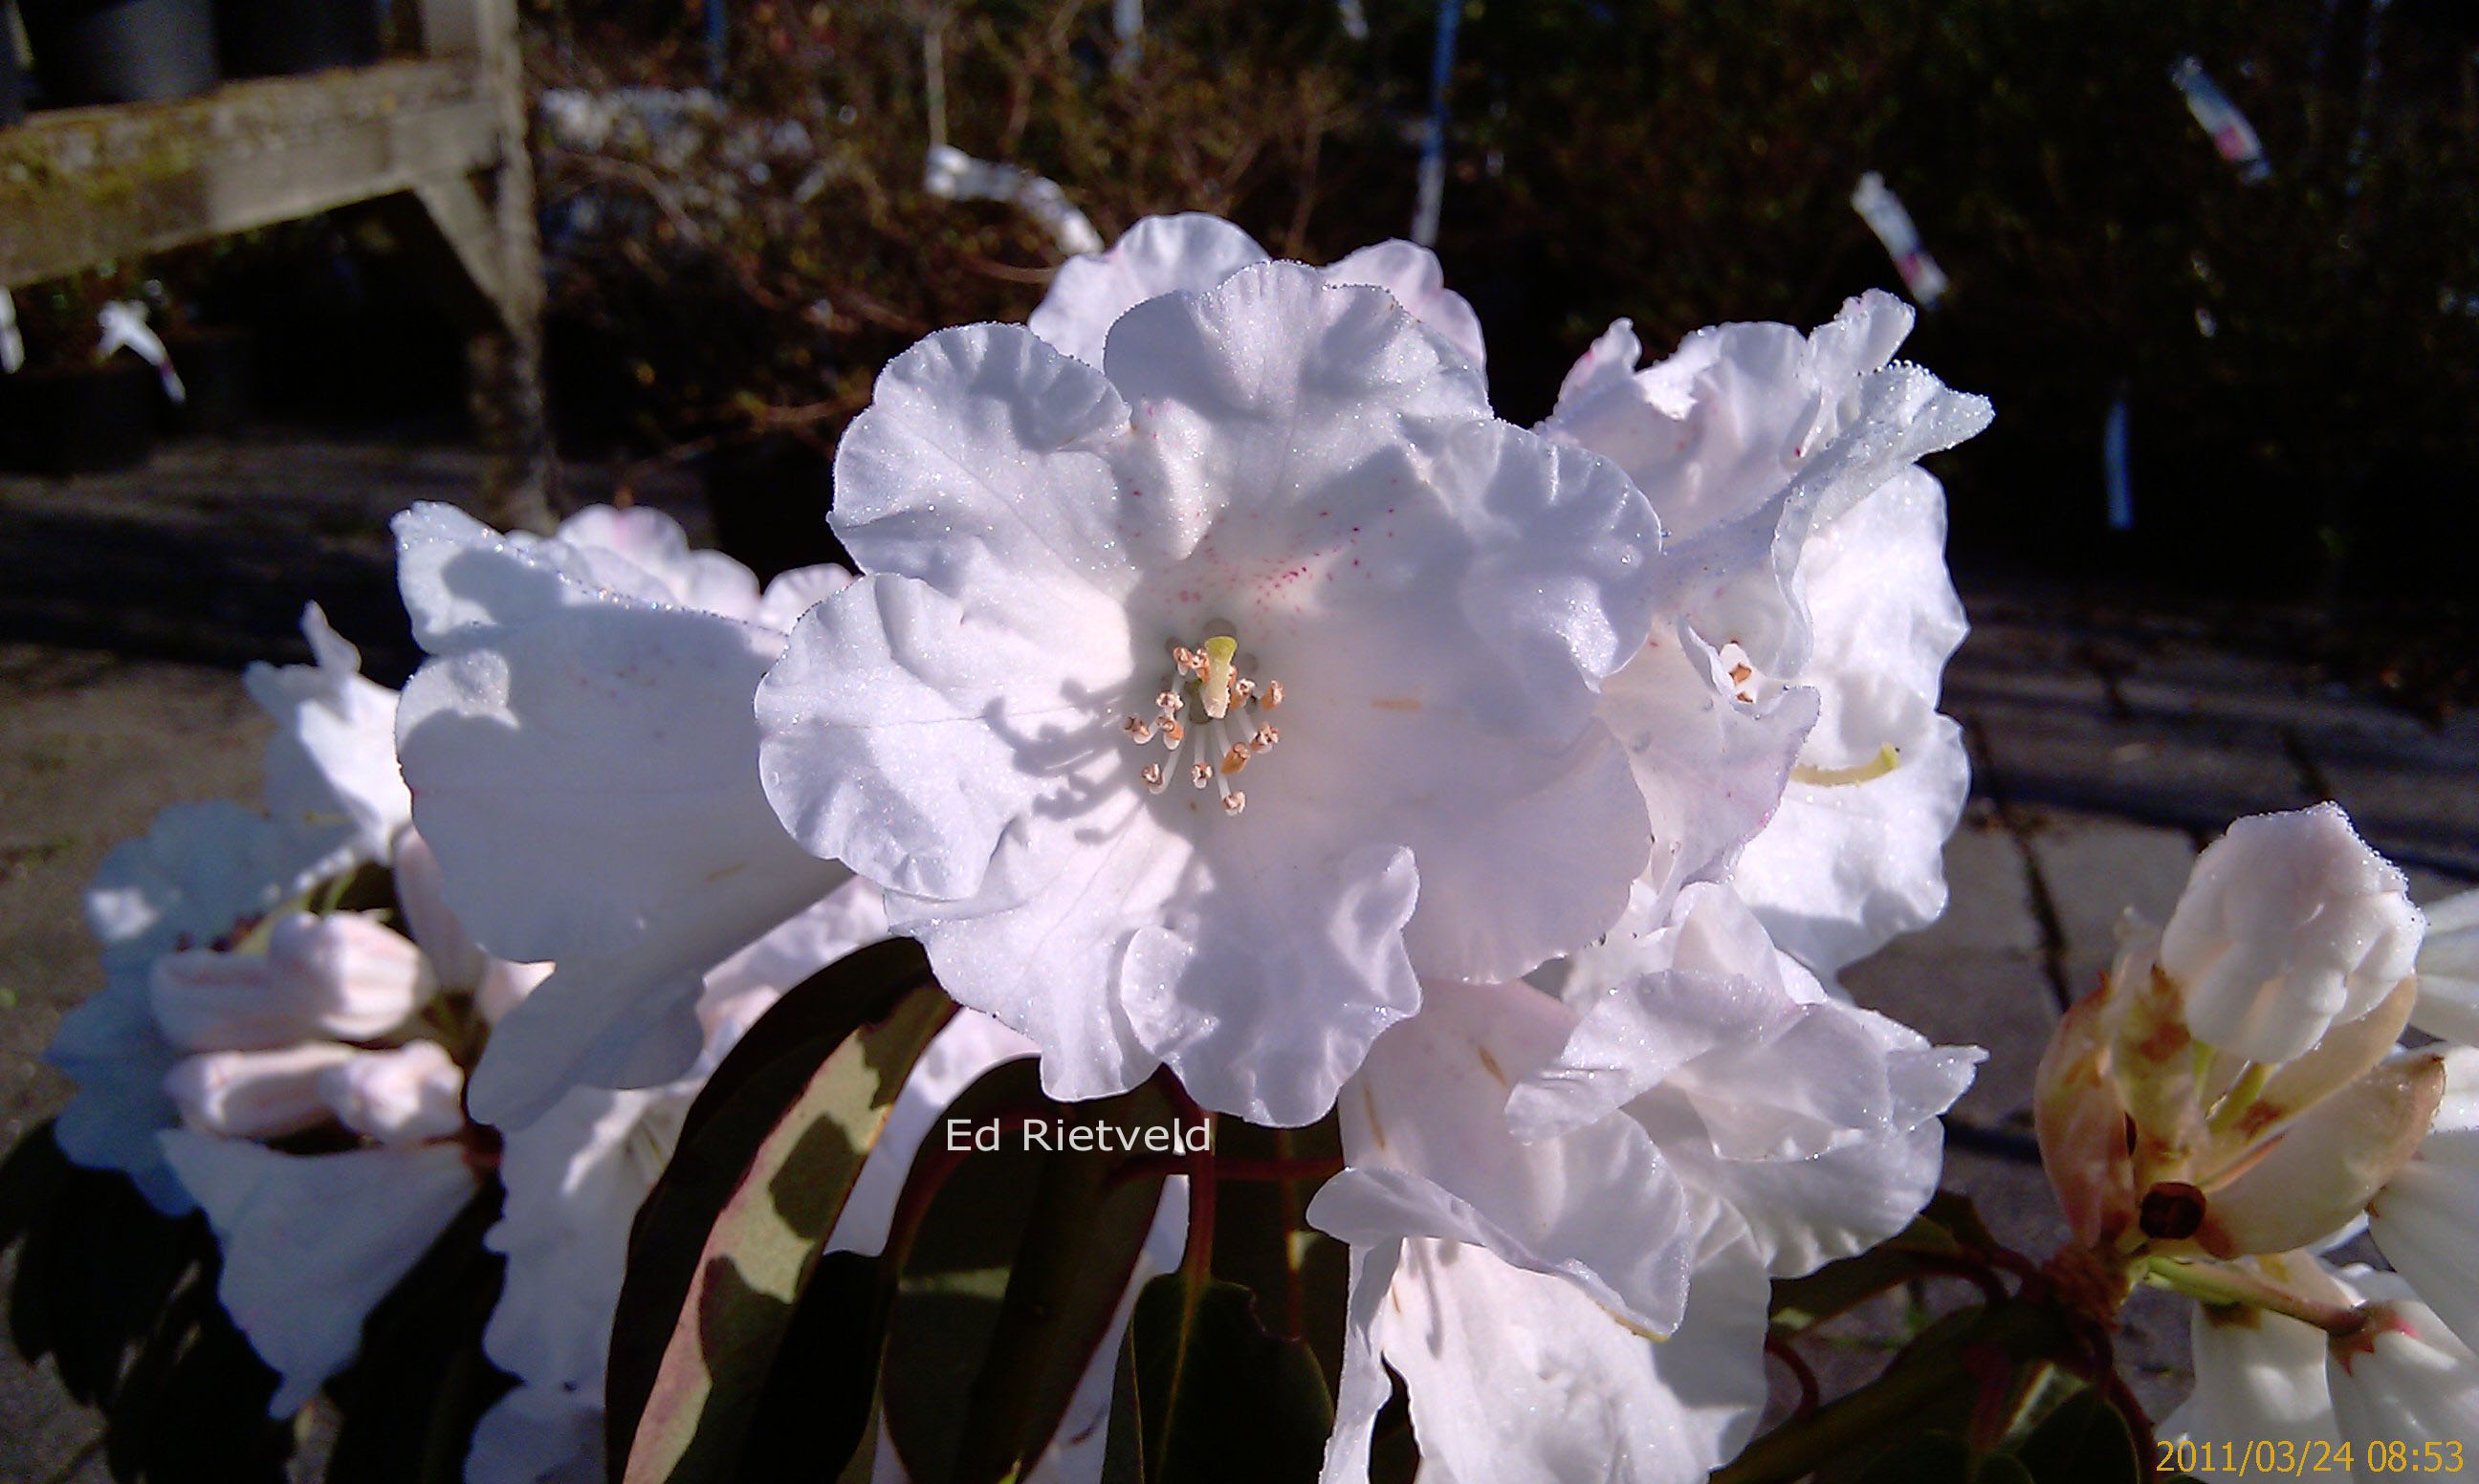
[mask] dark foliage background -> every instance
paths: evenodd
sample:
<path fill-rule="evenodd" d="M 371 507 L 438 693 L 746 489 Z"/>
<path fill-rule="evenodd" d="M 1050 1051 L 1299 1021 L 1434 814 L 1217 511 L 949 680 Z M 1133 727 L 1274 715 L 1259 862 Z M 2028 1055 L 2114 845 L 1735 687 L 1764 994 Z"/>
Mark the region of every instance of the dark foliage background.
<path fill-rule="evenodd" d="M 1485 318 L 1500 411 L 1521 422 L 1546 414 L 1563 370 L 1610 318 L 1626 314 L 1657 351 L 1696 325 L 1735 318 L 1818 323 L 1857 289 L 1900 282 L 1848 200 L 1861 171 L 1881 170 L 1955 284 L 1906 352 L 1998 404 L 1997 426 L 1946 460 L 1958 565 L 2271 599 L 2449 597 L 2465 582 L 2479 416 L 2479 7 L 2448 0 L 1786 0 L 1762 6 L 1467 0 L 1440 255 Z M 951 141 L 1055 177 L 1109 238 L 1144 213 L 1193 208 L 1230 215 L 1277 252 L 1321 261 L 1407 228 L 1436 11 L 1418 0 L 1369 0 L 1370 39 L 1352 41 L 1323 0 L 1151 4 L 1142 61 L 1114 68 L 1109 5 L 1098 0 L 734 5 L 714 121 L 581 151 L 544 138 L 545 228 L 555 269 L 553 384 L 572 448 L 704 447 L 775 431 L 829 444 L 885 358 L 934 326 L 1026 314 L 1057 255 L 1038 229 L 1006 207 L 925 195 L 924 28 L 941 33 Z M 653 0 L 558 0 L 532 13 L 533 64 L 546 87 L 703 86 L 711 65 L 700 16 Z M 2166 74 L 2193 54 L 2262 133 L 2274 174 L 2252 186 L 2216 156 Z M 2129 397 L 2136 526 L 2119 537 L 2103 525 L 2102 422 L 2118 389 Z"/>

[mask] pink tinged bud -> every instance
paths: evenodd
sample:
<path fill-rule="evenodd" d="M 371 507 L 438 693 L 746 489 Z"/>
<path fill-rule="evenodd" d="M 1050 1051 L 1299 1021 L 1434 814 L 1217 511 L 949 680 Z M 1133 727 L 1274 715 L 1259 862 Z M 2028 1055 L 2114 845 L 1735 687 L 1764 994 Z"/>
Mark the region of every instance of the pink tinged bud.
<path fill-rule="evenodd" d="M 2326 1239 L 2357 1215 L 2415 1151 L 2442 1098 L 2446 1078 L 2442 1057 L 2430 1051 L 2391 1058 L 2302 1115 L 2250 1164 L 2218 1189 L 2208 1191 L 2208 1211 L 2195 1244 L 2217 1257 L 2286 1251 Z"/>
<path fill-rule="evenodd" d="M 151 1005 L 164 1034 L 178 1046 L 198 1051 L 267 1050 L 313 1038 L 366 1039 L 401 1024 L 427 996 L 431 985 L 422 956 L 411 942 L 360 914 L 341 913 L 321 918 L 294 912 L 272 925 L 265 954 L 188 951 L 163 956 L 152 968 Z"/>
<path fill-rule="evenodd" d="M 2430 1440 L 2469 1446 L 2479 1438 L 2479 1360 L 2422 1302 L 2403 1298 L 2374 1305 L 2364 1327 L 2356 1334 L 2335 1338 L 2330 1344 L 2327 1373 L 2336 1421 L 2342 1437 L 2361 1441 L 2371 1450 L 2401 1441 L 2414 1448 Z M 2390 1276 L 2369 1273 L 2369 1282 Z"/>
<path fill-rule="evenodd" d="M 363 1053 L 322 1071 L 318 1082 L 319 1096 L 339 1120 L 356 1133 L 387 1144 L 413 1143 L 454 1136 L 465 1126 L 461 1106 L 463 1074 L 441 1045 L 433 1041 L 416 1040 L 395 1050 Z"/>
<path fill-rule="evenodd" d="M 330 1111 L 320 1094 L 321 1075 L 362 1054 L 352 1048 L 332 1043 L 312 1043 L 260 1051 L 220 1051 L 191 1057 L 175 1064 L 165 1078 L 165 1090 L 180 1110 L 185 1124 L 201 1132 L 261 1140 L 295 1133 L 328 1122 Z"/>
<path fill-rule="evenodd" d="M 337 1038 L 354 1040 L 372 1038 L 403 1023 L 429 996 L 436 985 L 420 950 L 408 939 L 360 913 L 337 913 L 316 919 L 297 914 L 278 924 L 269 939 L 268 958 L 294 975 L 294 989 L 317 1028 Z"/>
<path fill-rule="evenodd" d="M 2400 873 L 2359 840 L 2339 807 L 2327 803 L 2305 810 L 2242 818 L 2198 857 L 2186 887 L 2162 935 L 2159 960 L 2185 994 L 2185 1019 L 2197 1038 L 2228 1054 L 2259 1062 L 2284 1062 L 2309 1050 L 2332 1025 L 2364 1015 L 2412 972 L 2424 923 Z"/>
<path fill-rule="evenodd" d="M 2079 1242 L 2088 1245 L 2113 1241 L 2133 1217 L 2134 1209 L 2127 1109 L 2109 1074 L 2106 989 L 2078 1002 L 2062 1018 L 2041 1061 L 2035 1081 L 2034 1116 L 2044 1167 Z"/>
<path fill-rule="evenodd" d="M 176 1045 L 192 1050 L 257 1050 L 285 1045 L 301 1039 L 305 1028 L 278 986 L 278 971 L 263 954 L 192 950 L 167 954 L 155 960 L 150 974 L 150 1000 L 157 1022 L 166 1037 Z"/>

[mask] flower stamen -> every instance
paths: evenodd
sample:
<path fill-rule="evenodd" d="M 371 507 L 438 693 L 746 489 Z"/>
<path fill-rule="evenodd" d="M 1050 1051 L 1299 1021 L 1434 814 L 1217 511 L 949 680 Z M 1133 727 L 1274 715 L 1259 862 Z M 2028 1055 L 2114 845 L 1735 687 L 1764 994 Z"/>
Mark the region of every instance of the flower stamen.
<path fill-rule="evenodd" d="M 1230 634 L 1214 634 L 1194 649 L 1175 642 L 1167 647 L 1174 672 L 1168 684 L 1154 696 L 1155 716 L 1128 715 L 1119 727 L 1137 745 L 1157 741 L 1170 754 L 1170 766 L 1184 766 L 1192 787 L 1216 786 L 1225 816 L 1238 816 L 1245 807 L 1245 794 L 1232 788 L 1228 780 L 1280 741 L 1278 729 L 1248 714 L 1278 706 L 1284 695 L 1281 683 L 1241 674 L 1238 641 Z M 1138 777 L 1149 793 L 1160 793 L 1166 787 L 1171 768 L 1156 761 L 1140 767 Z M 1202 716 L 1196 753 L 1187 753 L 1189 729 L 1183 713 Z"/>

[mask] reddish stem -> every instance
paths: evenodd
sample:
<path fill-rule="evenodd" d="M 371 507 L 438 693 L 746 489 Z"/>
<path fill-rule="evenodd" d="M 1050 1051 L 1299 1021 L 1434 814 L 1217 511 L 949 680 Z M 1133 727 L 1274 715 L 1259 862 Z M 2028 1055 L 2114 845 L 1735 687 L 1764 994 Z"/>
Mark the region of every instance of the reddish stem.
<path fill-rule="evenodd" d="M 1769 1332 L 1764 1343 L 1766 1352 L 1781 1362 L 1793 1376 L 1800 1389 L 1801 1397 L 1794 1414 L 1795 1419 L 1804 1419 L 1814 1414 L 1821 1402 L 1821 1387 L 1813 1370 L 1784 1336 Z"/>

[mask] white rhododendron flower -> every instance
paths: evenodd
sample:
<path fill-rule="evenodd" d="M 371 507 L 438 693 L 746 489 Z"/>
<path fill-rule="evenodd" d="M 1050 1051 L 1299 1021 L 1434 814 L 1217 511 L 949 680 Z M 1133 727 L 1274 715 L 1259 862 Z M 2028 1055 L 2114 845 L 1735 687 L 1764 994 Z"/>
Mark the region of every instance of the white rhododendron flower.
<path fill-rule="evenodd" d="M 86 919 L 102 947 L 105 986 L 66 1014 L 44 1056 L 79 1086 L 55 1126 L 61 1150 L 77 1164 L 126 1172 L 156 1208 L 174 1215 L 192 1209 L 192 1200 L 164 1163 L 155 1136 L 181 1121 L 167 1080 L 188 1047 L 157 1016 L 159 976 L 167 958 L 227 945 L 319 880 L 386 857 L 390 831 L 402 822 L 403 791 L 388 754 L 394 695 L 359 677 L 357 652 L 334 635 L 314 604 L 302 623 L 317 662 L 311 666 L 251 667 L 245 686 L 277 725 L 267 753 L 266 793 L 272 818 L 227 801 L 176 805 L 160 813 L 146 836 L 119 845 L 106 857 L 85 898 Z M 235 1003 L 208 1018 L 245 1012 Z"/>
<path fill-rule="evenodd" d="M 685 1074 L 704 1043 L 696 1010 L 707 971 L 822 899 L 850 874 L 799 849 L 777 822 L 758 784 L 752 699 L 797 604 L 842 585 L 841 572 L 812 569 L 781 575 L 762 594 L 743 568 L 715 553 L 689 552 L 676 526 L 656 512 L 587 510 L 550 539 L 500 536 L 450 507 L 422 504 L 396 519 L 400 583 L 418 640 L 434 657 L 408 684 L 399 709 L 398 748 L 422 832 L 444 870 L 447 900 L 476 940 L 503 959 L 561 965 L 500 1022 L 469 1090 L 475 1117 L 515 1128 L 545 1113 L 571 1086 L 658 1087 Z"/>
<path fill-rule="evenodd" d="M 1935 1047 L 1885 1018 L 1839 1003 L 1768 941 L 1753 916 L 1722 886 L 1682 892 L 1671 921 L 1637 943 L 1635 974 L 1588 996 L 1584 1011 L 1527 985 L 1429 985 L 1421 1012 L 1382 1036 L 1341 1101 L 1346 1168 L 1317 1193 L 1310 1220 L 1354 1245 L 1354 1300 L 1329 1481 L 1365 1477 L 1367 1427 L 1386 1396 L 1379 1357 L 1411 1383 L 1414 1424 L 1427 1457 L 1452 1477 L 1565 1478 L 1574 1458 L 1617 1459 L 1627 1481 L 1700 1478 L 1743 1443 L 1765 1397 L 1761 1367 L 1767 1277 L 1799 1275 L 1901 1230 L 1933 1192 L 1942 1139 L 1937 1116 L 1967 1086 L 1977 1051 Z M 1538 1409 L 1470 1411 L 1470 1397 L 1508 1392 L 1544 1398 Z M 1511 1338 L 1493 1347 L 1474 1343 L 1484 1328 Z"/>
<path fill-rule="evenodd" d="M 1060 267 L 1045 296 L 1027 320 L 1028 329 L 1057 348 L 1093 367 L 1103 367 L 1107 335 L 1120 317 L 1145 300 L 1175 292 L 1207 292 L 1240 269 L 1271 261 L 1270 255 L 1241 228 L 1211 215 L 1192 213 L 1143 218 L 1102 253 L 1076 255 Z M 1443 268 L 1429 249 L 1398 240 L 1363 247 L 1320 271 L 1329 283 L 1383 288 L 1407 311 L 1480 365 L 1486 357 L 1479 320 L 1467 300 L 1444 286 Z"/>
<path fill-rule="evenodd" d="M 1700 812 L 1702 828 L 1672 831 L 1682 847 L 1655 855 L 1656 888 L 1713 874 L 1718 855 L 1748 839 L 1730 878 L 1783 948 L 1827 977 L 1900 933 L 1930 923 L 1945 906 L 1941 855 L 1967 794 L 1968 762 L 1957 726 L 1935 712 L 1942 668 L 1966 628 L 1943 558 L 1943 492 L 1915 460 L 1972 436 L 1990 420 L 1984 399 L 1949 391 L 1922 369 L 1888 361 L 1913 322 L 1913 311 L 1890 295 L 1869 292 L 1810 335 L 1780 324 L 1729 324 L 1692 333 L 1670 358 L 1639 371 L 1640 346 L 1627 320 L 1617 321 L 1571 371 L 1544 432 L 1618 461 L 1656 505 L 1678 560 L 1697 573 L 1679 614 L 1607 688 L 1603 713 L 1631 749 L 1661 825 L 1662 798 L 1691 785 L 1673 816 Z M 1685 771 L 1674 760 L 1680 736 L 1699 737 Z"/>
<path fill-rule="evenodd" d="M 2180 985 L 2186 1021 L 2199 1041 L 2261 1063 L 2287 1062 L 2313 1047 L 2333 1025 L 2353 1020 L 2372 1010 L 2412 973 L 2424 924 L 2400 872 L 2359 839 L 2339 806 L 2327 803 L 2297 811 L 2244 817 L 2200 855 L 2160 939 L 2159 963 Z"/>
<path fill-rule="evenodd" d="M 1418 1005 L 1414 968 L 1458 978 L 1511 978 L 1615 921 L 1648 855 L 1646 813 L 1618 746 L 1591 712 L 1598 680 L 1641 645 L 1663 583 L 1651 510 L 1612 466 L 1494 420 L 1477 368 L 1383 294 L 1280 262 L 1240 269 L 1209 293 L 1153 297 L 1119 318 L 1099 371 L 1008 325 L 942 331 L 891 362 L 837 454 L 835 529 L 868 575 L 809 612 L 758 695 L 765 790 L 797 838 L 885 885 L 897 930 L 921 937 L 948 992 L 1039 1041 L 1046 1087 L 1062 1098 L 1112 1094 L 1167 1062 L 1206 1106 L 1282 1125 L 1316 1118 L 1377 1034 Z"/>

